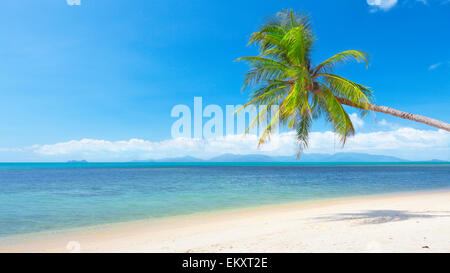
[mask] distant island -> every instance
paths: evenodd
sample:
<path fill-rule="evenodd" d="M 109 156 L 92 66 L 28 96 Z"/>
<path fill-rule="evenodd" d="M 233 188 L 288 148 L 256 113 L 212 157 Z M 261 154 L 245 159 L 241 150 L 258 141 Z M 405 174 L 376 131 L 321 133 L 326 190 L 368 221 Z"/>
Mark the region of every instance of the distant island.
<path fill-rule="evenodd" d="M 367 154 L 365 153 L 347 153 L 325 154 L 303 154 L 298 160 L 296 155 L 288 156 L 273 156 L 254 154 L 243 155 L 227 153 L 208 159 L 201 159 L 190 156 L 144 160 L 134 161 L 135 162 L 412 162 L 408 160 L 392 156 Z M 433 159 L 425 162 L 447 162 L 445 161 Z"/>

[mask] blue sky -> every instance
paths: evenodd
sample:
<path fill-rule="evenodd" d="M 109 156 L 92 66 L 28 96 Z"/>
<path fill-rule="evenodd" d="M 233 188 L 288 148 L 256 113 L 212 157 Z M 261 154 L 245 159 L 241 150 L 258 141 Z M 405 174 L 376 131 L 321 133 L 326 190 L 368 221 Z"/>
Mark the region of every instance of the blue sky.
<path fill-rule="evenodd" d="M 375 91 L 377 103 L 449 122 L 450 72 L 449 28 L 450 0 L 365 0 L 331 1 L 146 1 L 69 0 L 4 0 L 0 13 L 0 161 L 46 161 L 85 158 L 92 160 L 128 160 L 188 153 L 184 146 L 170 146 L 164 151 L 155 149 L 156 143 L 170 143 L 171 124 L 176 120 L 169 115 L 172 107 L 178 104 L 193 105 L 193 96 L 202 96 L 204 104 L 244 104 L 249 95 L 240 91 L 247 65 L 233 61 L 238 57 L 257 54 L 256 48 L 246 47 L 249 36 L 268 17 L 285 8 L 291 8 L 311 14 L 317 39 L 313 56 L 317 63 L 342 50 L 353 49 L 363 50 L 371 54 L 371 64 L 368 70 L 361 64 L 354 64 L 339 68 L 338 72 L 353 80 L 369 86 Z M 449 160 L 449 135 L 427 126 L 377 113 L 376 120 L 372 114 L 359 123 L 358 134 L 386 134 L 400 142 L 411 141 L 410 145 L 386 148 L 365 143 L 350 151 L 390 154 L 415 159 L 441 158 Z M 319 121 L 314 126 L 314 131 L 323 135 L 331 129 L 328 125 Z M 326 146 L 310 151 L 331 153 L 337 150 Z M 217 149 L 205 154 L 197 150 L 192 155 L 209 156 L 223 151 Z M 142 141 L 144 148 L 129 143 L 133 139 Z M 399 139 L 399 130 L 411 130 Z M 254 152 L 243 148 L 235 152 Z M 420 148 L 425 152 L 418 156 Z"/>

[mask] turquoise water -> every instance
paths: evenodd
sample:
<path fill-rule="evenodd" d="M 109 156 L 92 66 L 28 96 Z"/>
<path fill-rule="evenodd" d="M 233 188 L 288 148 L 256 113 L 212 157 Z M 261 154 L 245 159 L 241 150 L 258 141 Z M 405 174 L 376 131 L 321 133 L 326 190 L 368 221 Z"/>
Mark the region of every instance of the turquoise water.
<path fill-rule="evenodd" d="M 185 214 L 222 209 L 289 202 L 305 201 L 350 196 L 425 190 L 436 190 L 450 188 L 450 164 L 384 163 L 333 164 L 283 163 L 0 163 L 0 236 L 124 221 Z"/>

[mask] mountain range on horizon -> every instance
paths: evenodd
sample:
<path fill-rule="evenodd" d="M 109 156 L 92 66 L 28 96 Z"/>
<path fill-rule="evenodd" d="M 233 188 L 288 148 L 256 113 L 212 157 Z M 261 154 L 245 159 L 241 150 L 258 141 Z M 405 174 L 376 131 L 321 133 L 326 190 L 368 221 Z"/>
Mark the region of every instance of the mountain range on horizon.
<path fill-rule="evenodd" d="M 392 156 L 368 154 L 364 153 L 346 153 L 324 154 L 313 153 L 309 154 L 302 154 L 298 160 L 296 155 L 288 156 L 272 156 L 257 154 L 249 154 L 243 155 L 237 154 L 227 153 L 207 159 L 202 159 L 190 156 L 167 158 L 133 161 L 136 162 L 414 162 L 412 161 Z M 438 160 L 432 159 L 434 160 L 427 160 L 424 162 L 445 162 L 447 161 Z"/>

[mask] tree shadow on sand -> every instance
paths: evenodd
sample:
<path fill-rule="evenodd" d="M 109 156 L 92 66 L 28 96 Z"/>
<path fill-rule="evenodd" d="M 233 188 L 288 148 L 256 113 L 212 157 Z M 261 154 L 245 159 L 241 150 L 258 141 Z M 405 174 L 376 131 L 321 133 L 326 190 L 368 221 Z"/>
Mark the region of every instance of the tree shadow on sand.
<path fill-rule="evenodd" d="M 391 222 L 396 222 L 403 221 L 411 219 L 423 219 L 441 217 L 450 217 L 450 212 L 436 212 L 430 211 L 419 213 L 402 210 L 367 210 L 369 211 L 350 213 L 342 213 L 330 216 L 321 217 L 317 217 L 318 220 L 335 221 L 358 220 L 363 221 L 358 224 L 381 224 Z"/>

